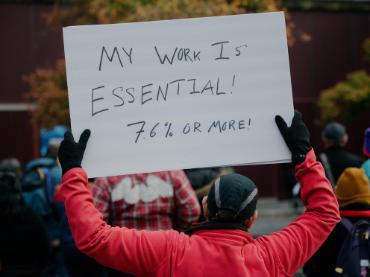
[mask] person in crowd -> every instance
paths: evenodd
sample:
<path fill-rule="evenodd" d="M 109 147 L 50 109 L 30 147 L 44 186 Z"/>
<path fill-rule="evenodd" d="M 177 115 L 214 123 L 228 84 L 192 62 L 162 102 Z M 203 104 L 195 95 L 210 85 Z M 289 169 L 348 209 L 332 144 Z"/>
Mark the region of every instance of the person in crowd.
<path fill-rule="evenodd" d="M 367 158 L 365 159 L 370 159 L 370 128 L 367 128 L 365 131 L 364 137 L 363 150 L 363 155 Z"/>
<path fill-rule="evenodd" d="M 54 199 L 56 209 L 60 219 L 60 231 L 61 251 L 63 255 L 63 262 L 69 277 L 77 277 L 84 276 L 99 277 L 106 276 L 106 269 L 100 265 L 95 261 L 91 258 L 80 252 L 77 248 L 74 241 L 69 225 L 67 217 L 65 211 L 63 197 L 60 191 L 60 186 L 58 186 L 56 192 Z M 91 182 L 88 183 L 91 185 Z"/>
<path fill-rule="evenodd" d="M 20 187 L 17 183 L 17 176 L 15 173 L 5 172 L 0 172 L 0 220 L 2 228 L 0 228 L 0 276 L 14 276 L 18 277 L 35 276 L 40 276 L 48 263 L 50 255 L 50 250 L 47 232 L 45 227 L 41 219 L 32 209 L 25 206 L 23 202 Z"/>
<path fill-rule="evenodd" d="M 200 189 L 201 188 L 207 185 L 216 179 L 220 174 L 222 168 L 218 167 L 212 167 L 210 168 L 201 168 L 185 169 L 184 171 L 190 182 L 194 190 Z"/>
<path fill-rule="evenodd" d="M 334 193 L 310 144 L 308 131 L 302 120 L 300 113 L 296 112 L 290 128 L 279 115 L 275 119 L 278 127 L 292 153 L 292 160 L 295 165 L 296 175 L 302 186 L 302 199 L 307 204 L 306 211 L 291 224 L 281 231 L 254 239 L 247 231 L 256 219 L 257 215 L 256 209 L 258 194 L 257 188 L 251 179 L 238 174 L 228 174 L 216 179 L 207 197 L 203 199 L 204 213 L 207 221 L 194 226 L 185 233 L 173 230 L 159 231 L 136 230 L 109 226 L 102 218 L 101 214 L 94 206 L 92 195 L 88 188 L 88 181 L 85 171 L 80 166 L 90 133 L 88 129 L 82 133 L 78 143 L 75 142 L 71 133 L 67 132 L 60 148 L 59 155 L 63 173 L 62 193 L 65 199 L 66 211 L 73 235 L 80 250 L 106 266 L 125 272 L 140 276 L 281 276 L 292 275 L 317 249 L 327 237 L 340 219 L 338 205 Z"/>
<path fill-rule="evenodd" d="M 208 194 L 215 179 L 225 174 L 234 172 L 233 167 L 214 167 L 210 168 L 196 168 L 183 170 L 188 178 L 190 183 L 196 194 L 199 203 L 201 203 L 204 196 Z M 203 217 L 203 211 L 202 211 L 198 221 L 202 221 L 206 218 Z M 200 207 L 202 208 L 202 204 Z"/>
<path fill-rule="evenodd" d="M 364 171 L 367 177 L 370 179 L 370 159 L 368 159 L 362 166 L 362 168 Z"/>
<path fill-rule="evenodd" d="M 370 180 L 370 128 L 367 128 L 365 131 L 364 143 L 363 148 L 363 154 L 367 160 L 363 163 L 361 167 L 364 169 L 365 173 Z"/>
<path fill-rule="evenodd" d="M 364 171 L 367 177 L 370 179 L 370 160 L 369 158 L 366 162 L 365 161 L 361 167 Z"/>
<path fill-rule="evenodd" d="M 113 226 L 117 226 L 130 228 L 152 230 L 184 229 L 188 227 L 197 220 L 200 214 L 200 208 L 194 191 L 185 174 L 182 170 L 126 175 L 102 178 L 97 178 L 91 187 L 96 206 L 102 214 L 104 219 Z"/>
<path fill-rule="evenodd" d="M 185 229 L 198 219 L 200 212 L 200 207 L 194 191 L 185 174 L 181 169 L 174 171 L 169 171 L 139 174 L 134 174 L 117 176 L 102 178 L 96 178 L 94 182 L 91 182 L 91 188 L 96 206 L 102 214 L 105 221 L 114 226 L 139 229 L 154 230 Z M 112 270 L 107 270 L 109 276 L 132 276 Z"/>
<path fill-rule="evenodd" d="M 363 169 L 355 168 L 347 168 L 340 177 L 337 183 L 335 192 L 340 206 L 340 214 L 342 218 L 345 218 L 353 224 L 364 220 L 368 222 L 370 221 L 370 191 L 369 180 L 365 174 Z M 339 254 L 346 239 L 350 231 L 346 228 L 346 224 L 343 220 L 337 224 L 333 231 L 325 242 L 310 260 L 304 265 L 304 272 L 308 277 L 313 276 L 318 277 L 323 276 L 334 276 L 334 272 L 341 273 L 342 269 L 336 267 Z M 354 276 L 352 275 L 343 275 L 346 276 Z"/>
<path fill-rule="evenodd" d="M 82 253 L 76 248 L 69 226 L 65 211 L 63 198 L 60 192 L 62 172 L 57 160 L 57 156 L 60 144 L 60 139 L 50 139 L 47 151 L 46 156 L 56 161 L 56 165 L 50 169 L 50 178 L 52 183 L 50 195 L 51 195 L 51 203 L 58 219 L 57 225 L 58 239 L 58 251 L 56 256 L 57 260 L 58 268 L 56 275 L 61 276 L 79 277 L 80 276 L 105 276 L 105 269 L 92 259 Z"/>
<path fill-rule="evenodd" d="M 7 158 L 0 161 L 0 172 L 10 172 L 10 173 L 15 175 L 16 180 L 16 186 L 19 187 L 20 187 L 20 180 L 22 173 L 22 168 L 21 164 L 19 160 L 15 158 Z"/>
<path fill-rule="evenodd" d="M 61 140 L 60 138 L 51 138 L 48 140 L 47 151 L 45 157 L 34 159 L 27 164 L 24 174 L 22 177 L 23 197 L 26 205 L 34 209 L 34 211 L 40 215 L 46 226 L 50 244 L 51 246 L 51 256 L 49 264 L 44 273 L 46 276 L 65 276 L 67 273 L 64 265 L 63 256 L 61 250 L 61 228 L 60 230 L 61 217 L 58 213 L 58 204 L 53 199 L 56 192 L 56 188 L 61 184 L 61 180 L 62 172 L 57 157 L 59 147 Z"/>
<path fill-rule="evenodd" d="M 207 195 L 210 189 L 212 184 L 217 177 L 230 173 L 234 172 L 234 169 L 231 167 L 214 167 L 210 168 L 201 168 L 185 169 L 184 171 L 189 180 L 191 185 L 195 191 L 198 198 L 201 202 L 202 198 Z"/>
<path fill-rule="evenodd" d="M 322 133 L 322 140 L 325 148 L 324 152 L 320 154 L 320 159 L 325 169 L 328 178 L 333 186 L 335 185 L 339 177 L 346 168 L 351 167 L 360 167 L 363 162 L 362 158 L 346 151 L 345 147 L 348 142 L 348 135 L 344 126 L 337 122 L 334 122 L 327 124 Z"/>

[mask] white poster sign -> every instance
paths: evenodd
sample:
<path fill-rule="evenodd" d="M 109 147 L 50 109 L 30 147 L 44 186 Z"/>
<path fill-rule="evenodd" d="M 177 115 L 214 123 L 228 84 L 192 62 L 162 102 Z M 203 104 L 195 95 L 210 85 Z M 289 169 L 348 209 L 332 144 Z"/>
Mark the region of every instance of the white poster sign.
<path fill-rule="evenodd" d="M 89 177 L 108 176 L 123 174 L 227 165 L 273 163 L 289 161 L 291 156 L 274 122 L 275 115 L 280 113 L 290 124 L 293 113 L 293 106 L 284 16 L 282 12 L 267 13 L 122 24 L 75 26 L 63 28 L 71 122 L 73 135 L 77 140 L 83 130 L 89 128 L 92 133 L 88 143 L 82 166 L 87 170 Z"/>

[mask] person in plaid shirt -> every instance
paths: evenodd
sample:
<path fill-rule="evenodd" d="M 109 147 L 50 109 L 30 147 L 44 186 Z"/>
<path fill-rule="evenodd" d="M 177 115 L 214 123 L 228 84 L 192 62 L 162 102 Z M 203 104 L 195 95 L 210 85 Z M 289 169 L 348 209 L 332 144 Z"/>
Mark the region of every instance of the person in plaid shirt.
<path fill-rule="evenodd" d="M 181 169 L 174 171 L 169 171 L 150 173 L 126 175 L 102 178 L 97 178 L 92 186 L 92 191 L 95 205 L 102 214 L 104 219 L 112 225 L 134 229 L 159 230 L 178 229 L 180 230 L 188 227 L 197 220 L 200 214 L 200 206 L 194 191 L 190 183 L 185 174 Z"/>

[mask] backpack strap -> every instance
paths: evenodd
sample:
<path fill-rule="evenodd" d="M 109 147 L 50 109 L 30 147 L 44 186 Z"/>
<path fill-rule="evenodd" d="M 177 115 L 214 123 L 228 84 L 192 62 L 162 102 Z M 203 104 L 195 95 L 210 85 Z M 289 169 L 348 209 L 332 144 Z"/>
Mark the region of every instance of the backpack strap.
<path fill-rule="evenodd" d="M 341 219 L 341 222 L 347 230 L 347 231 L 351 233 L 353 229 L 354 225 L 349 219 L 344 217 L 344 218 Z"/>
<path fill-rule="evenodd" d="M 370 224 L 369 220 L 364 220 L 356 221 L 356 223 L 352 223 L 348 218 L 342 218 L 341 222 L 348 232 L 347 236 L 343 242 L 341 249 L 338 255 L 334 270 L 335 270 L 334 276 L 359 276 L 360 265 L 363 264 L 368 263 L 368 259 L 364 259 L 363 257 L 364 252 L 359 247 L 364 247 L 363 240 L 367 241 L 366 244 L 368 249 L 370 249 L 369 231 L 368 231 Z M 352 249 L 356 249 L 357 247 L 358 251 L 353 252 Z"/>
<path fill-rule="evenodd" d="M 352 237 L 354 229 L 354 224 L 347 218 L 343 218 L 342 217 L 341 222 L 348 232 L 344 241 L 343 242 L 336 261 L 334 269 L 334 276 L 343 276 L 344 271 L 344 267 L 347 255 L 348 255 L 348 249 L 350 249 L 352 244 Z"/>
<path fill-rule="evenodd" d="M 52 203 L 53 196 L 52 195 L 51 182 L 52 184 L 50 168 L 44 167 L 41 169 L 43 170 L 44 178 L 45 182 L 44 183 L 45 196 L 46 194 L 47 201 L 49 205 Z"/>
<path fill-rule="evenodd" d="M 322 163 L 324 167 L 327 177 L 331 184 L 334 189 L 335 183 L 335 181 L 331 168 L 327 155 L 325 153 L 321 153 L 319 156 Z"/>

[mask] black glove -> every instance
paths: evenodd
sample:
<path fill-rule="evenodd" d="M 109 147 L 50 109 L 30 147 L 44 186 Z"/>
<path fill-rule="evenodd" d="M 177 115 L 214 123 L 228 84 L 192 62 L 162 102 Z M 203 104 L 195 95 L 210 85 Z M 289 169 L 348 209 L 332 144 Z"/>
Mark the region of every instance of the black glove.
<path fill-rule="evenodd" d="M 86 129 L 81 135 L 78 143 L 75 142 L 72 133 L 69 131 L 66 132 L 64 136 L 64 140 L 62 141 L 58 152 L 58 156 L 62 169 L 63 176 L 69 169 L 77 167 L 81 167 L 81 164 L 86 146 L 88 140 L 90 136 L 90 130 Z"/>
<path fill-rule="evenodd" d="M 275 121 L 288 147 L 292 153 L 292 162 L 296 165 L 302 163 L 305 159 L 306 155 L 311 148 L 310 141 L 310 136 L 309 132 L 302 119 L 301 112 L 295 111 L 291 126 L 289 128 L 286 123 L 282 117 L 278 115 L 275 117 Z"/>

